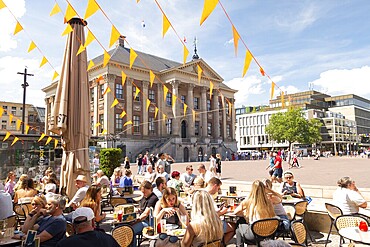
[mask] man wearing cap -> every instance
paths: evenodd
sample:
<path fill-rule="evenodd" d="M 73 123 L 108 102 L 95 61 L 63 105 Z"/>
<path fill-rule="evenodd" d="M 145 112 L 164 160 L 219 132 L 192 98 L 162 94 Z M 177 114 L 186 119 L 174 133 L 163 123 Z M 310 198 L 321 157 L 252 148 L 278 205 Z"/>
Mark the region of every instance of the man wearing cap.
<path fill-rule="evenodd" d="M 197 175 L 193 174 L 193 169 L 192 165 L 188 165 L 187 167 L 186 165 L 186 172 L 181 175 L 180 179 L 184 184 L 186 187 L 190 187 L 193 183 L 196 176 Z"/>
<path fill-rule="evenodd" d="M 117 242 L 112 236 L 105 233 L 101 231 L 94 231 L 95 222 L 94 221 L 94 213 L 92 209 L 88 207 L 82 207 L 77 209 L 73 212 L 72 219 L 73 224 L 76 234 L 69 237 L 58 242 L 57 247 L 69 247 L 73 246 L 86 247 L 96 246 L 101 247 L 118 247 L 120 246 Z"/>
<path fill-rule="evenodd" d="M 75 181 L 75 184 L 78 189 L 76 193 L 72 199 L 68 204 L 67 207 L 71 207 L 74 209 L 76 209 L 79 205 L 79 204 L 86 195 L 86 193 L 89 187 L 87 184 L 87 181 L 85 176 L 83 175 L 78 175 Z"/>

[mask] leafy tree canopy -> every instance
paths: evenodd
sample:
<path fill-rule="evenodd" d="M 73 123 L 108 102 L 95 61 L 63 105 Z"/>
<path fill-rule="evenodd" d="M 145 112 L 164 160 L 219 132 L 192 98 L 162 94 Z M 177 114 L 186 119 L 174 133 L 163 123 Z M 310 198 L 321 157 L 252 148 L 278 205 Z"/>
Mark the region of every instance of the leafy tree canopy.
<path fill-rule="evenodd" d="M 322 124 L 318 119 L 313 119 L 307 120 L 304 116 L 304 114 L 301 109 L 297 108 L 297 109 L 292 108 L 285 112 L 280 112 L 272 115 L 267 126 L 266 126 L 265 130 L 272 140 L 279 142 L 289 141 L 289 148 L 292 143 L 297 142 L 303 144 L 312 144 L 321 141 L 320 129 Z"/>

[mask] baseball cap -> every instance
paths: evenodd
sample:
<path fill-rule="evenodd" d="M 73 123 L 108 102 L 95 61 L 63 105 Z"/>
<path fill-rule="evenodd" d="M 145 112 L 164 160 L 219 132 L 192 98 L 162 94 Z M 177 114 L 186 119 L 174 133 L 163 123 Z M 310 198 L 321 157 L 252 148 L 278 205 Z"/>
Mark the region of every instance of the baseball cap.
<path fill-rule="evenodd" d="M 72 215 L 72 222 L 78 224 L 83 222 L 90 221 L 93 219 L 94 219 L 94 213 L 92 209 L 88 207 L 80 207 L 75 210 Z"/>

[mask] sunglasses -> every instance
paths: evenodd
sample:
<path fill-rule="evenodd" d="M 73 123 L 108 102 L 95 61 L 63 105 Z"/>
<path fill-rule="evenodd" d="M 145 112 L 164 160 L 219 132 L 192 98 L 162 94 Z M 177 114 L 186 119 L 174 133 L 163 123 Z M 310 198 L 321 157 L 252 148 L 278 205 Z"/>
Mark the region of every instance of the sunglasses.
<path fill-rule="evenodd" d="M 294 177 L 291 176 L 287 176 L 289 177 L 285 177 L 285 179 L 292 179 Z"/>
<path fill-rule="evenodd" d="M 171 243 L 175 243 L 179 241 L 179 238 L 176 236 L 172 236 L 168 235 L 165 233 L 160 233 L 159 235 L 159 239 L 164 240 L 169 237 L 169 242 Z"/>

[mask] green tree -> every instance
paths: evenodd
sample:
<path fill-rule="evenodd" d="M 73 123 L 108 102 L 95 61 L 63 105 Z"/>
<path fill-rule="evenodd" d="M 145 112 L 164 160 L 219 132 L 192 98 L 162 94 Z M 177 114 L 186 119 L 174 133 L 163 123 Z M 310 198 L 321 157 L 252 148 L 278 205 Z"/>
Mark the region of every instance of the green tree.
<path fill-rule="evenodd" d="M 320 121 L 316 119 L 312 119 L 308 120 L 304 117 L 302 110 L 298 108 L 292 108 L 285 112 L 280 112 L 272 115 L 267 126 L 266 126 L 265 130 L 271 139 L 278 142 L 282 142 L 287 141 L 290 149 L 292 143 L 297 142 L 303 144 L 312 144 L 321 141 L 320 129 L 322 125 Z"/>
<path fill-rule="evenodd" d="M 118 148 L 108 148 L 104 149 L 101 149 L 100 152 L 100 168 L 104 173 L 106 175 L 110 178 L 113 173 L 115 168 L 120 166 L 120 164 L 121 154 L 122 150 Z"/>

